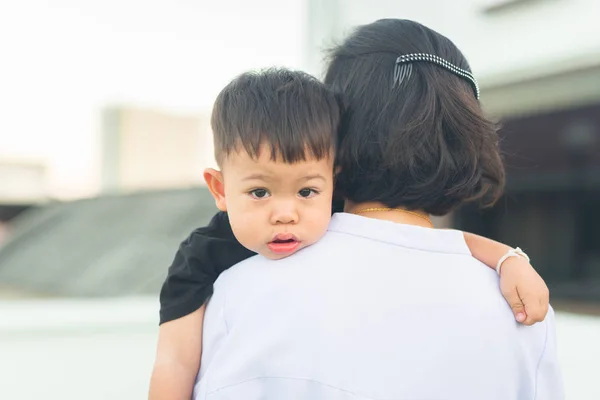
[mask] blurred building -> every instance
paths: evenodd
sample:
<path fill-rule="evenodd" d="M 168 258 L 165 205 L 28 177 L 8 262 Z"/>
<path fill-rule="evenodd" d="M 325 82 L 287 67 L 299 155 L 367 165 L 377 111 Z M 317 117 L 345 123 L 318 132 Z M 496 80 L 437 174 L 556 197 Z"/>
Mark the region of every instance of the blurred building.
<path fill-rule="evenodd" d="M 516 245 L 525 247 L 533 259 L 537 268 L 551 285 L 555 296 L 590 298 L 600 300 L 600 212 L 596 211 L 600 203 L 600 104 L 590 104 L 505 119 L 502 130 L 502 147 L 504 151 L 508 175 L 506 194 L 494 208 L 482 212 L 471 208 L 462 209 L 456 216 L 457 226 Z M 600 68 L 598 68 L 598 85 L 600 89 Z"/>

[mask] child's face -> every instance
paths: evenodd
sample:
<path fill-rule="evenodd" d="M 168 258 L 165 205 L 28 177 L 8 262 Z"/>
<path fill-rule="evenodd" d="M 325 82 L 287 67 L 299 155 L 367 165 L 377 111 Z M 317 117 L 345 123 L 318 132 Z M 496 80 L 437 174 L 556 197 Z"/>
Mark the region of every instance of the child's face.
<path fill-rule="evenodd" d="M 258 159 L 253 159 L 244 151 L 229 154 L 222 163 L 222 172 L 211 170 L 205 171 L 205 178 L 220 210 L 227 211 L 233 232 L 240 243 L 249 249 L 271 259 L 278 259 L 286 257 L 305 247 L 317 242 L 326 232 L 331 216 L 331 204 L 333 192 L 333 156 L 320 160 L 311 159 L 292 164 L 270 160 L 270 148 L 266 147 L 260 152 Z"/>

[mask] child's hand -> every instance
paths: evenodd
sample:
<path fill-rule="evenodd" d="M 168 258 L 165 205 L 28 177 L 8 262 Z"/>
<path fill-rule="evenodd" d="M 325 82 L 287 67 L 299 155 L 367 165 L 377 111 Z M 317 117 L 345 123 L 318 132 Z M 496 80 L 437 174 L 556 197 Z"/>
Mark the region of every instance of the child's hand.
<path fill-rule="evenodd" d="M 501 269 L 500 280 L 500 286 L 501 292 L 511 307 L 517 321 L 527 325 L 531 325 L 544 320 L 549 308 L 549 291 L 544 281 L 531 265 L 523 257 L 510 257 L 504 261 Z"/>

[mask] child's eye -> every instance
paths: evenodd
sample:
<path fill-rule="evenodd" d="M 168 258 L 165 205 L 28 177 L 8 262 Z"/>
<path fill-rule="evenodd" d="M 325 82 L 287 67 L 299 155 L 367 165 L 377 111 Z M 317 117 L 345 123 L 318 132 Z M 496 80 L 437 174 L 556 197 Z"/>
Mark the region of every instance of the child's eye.
<path fill-rule="evenodd" d="M 319 192 L 313 189 L 307 188 L 303 188 L 297 193 L 301 196 L 300 197 L 306 198 L 310 198 L 315 196 L 319 194 Z"/>
<path fill-rule="evenodd" d="M 255 189 L 249 192 L 250 196 L 256 199 L 262 199 L 267 197 L 270 195 L 268 191 L 266 189 L 258 188 L 260 189 Z"/>

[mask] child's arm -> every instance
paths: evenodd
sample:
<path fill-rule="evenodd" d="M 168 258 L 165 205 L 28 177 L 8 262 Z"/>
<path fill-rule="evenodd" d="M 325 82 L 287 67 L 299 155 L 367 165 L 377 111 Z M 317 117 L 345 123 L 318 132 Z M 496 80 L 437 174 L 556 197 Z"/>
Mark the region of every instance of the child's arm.
<path fill-rule="evenodd" d="M 157 351 L 149 389 L 149 400 L 191 400 L 196 377 L 200 366 L 202 347 L 202 330 L 205 307 L 203 304 L 199 309 L 178 319 L 161 324 L 159 331 Z"/>
<path fill-rule="evenodd" d="M 167 278 L 163 285 L 160 296 L 160 324 L 156 359 L 150 383 L 149 400 L 190 400 L 193 388 L 200 364 L 202 345 L 202 332 L 205 303 L 212 293 L 215 280 L 223 271 L 254 254 L 238 243 L 234 236 L 225 213 L 217 213 L 207 227 L 197 229 L 181 245 L 169 270 Z"/>
<path fill-rule="evenodd" d="M 526 325 L 530 325 L 544 320 L 549 308 L 549 291 L 544 281 L 531 265 L 522 257 L 509 257 L 503 262 L 500 277 L 500 288 L 503 295 L 511 307 L 517 321 Z M 464 238 L 474 258 L 494 269 L 498 262 L 511 248 L 504 244 L 473 234 L 464 232 Z"/>

